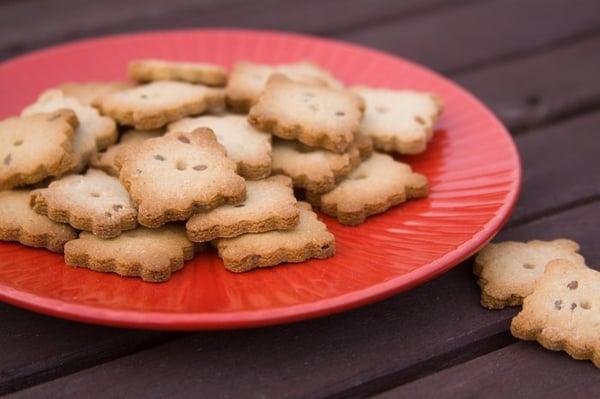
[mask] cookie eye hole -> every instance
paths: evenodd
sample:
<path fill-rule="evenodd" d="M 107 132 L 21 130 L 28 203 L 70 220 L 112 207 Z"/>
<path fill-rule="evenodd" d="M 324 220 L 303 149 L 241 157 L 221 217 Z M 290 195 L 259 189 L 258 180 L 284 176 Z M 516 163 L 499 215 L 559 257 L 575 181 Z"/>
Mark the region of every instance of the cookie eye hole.
<path fill-rule="evenodd" d="M 351 180 L 359 180 L 366 179 L 367 177 L 367 176 L 363 174 L 361 174 L 351 177 Z"/>
<path fill-rule="evenodd" d="M 243 203 L 239 204 L 238 204 L 233 207 L 237 208 L 240 208 L 245 206 L 245 204 Z"/>
<path fill-rule="evenodd" d="M 90 192 L 90 196 L 95 198 L 99 198 L 101 196 L 100 193 L 96 192 L 92 192 L 91 194 Z"/>
<path fill-rule="evenodd" d="M 574 280 L 570 282 L 567 286 L 570 290 L 573 290 L 578 288 L 578 281 Z"/>
<path fill-rule="evenodd" d="M 165 157 L 161 156 L 163 155 L 157 154 L 153 156 L 153 158 L 160 161 L 164 161 L 165 159 Z"/>
<path fill-rule="evenodd" d="M 525 263 L 521 266 L 525 269 L 534 269 L 535 267 L 536 266 L 530 263 Z"/>
<path fill-rule="evenodd" d="M 344 116 L 345 114 L 346 113 L 342 111 L 339 111 L 335 112 L 335 115 L 338 116 Z"/>
<path fill-rule="evenodd" d="M 586 310 L 590 310 L 592 306 L 590 302 L 586 300 L 583 301 L 579 303 L 581 308 Z"/>
<path fill-rule="evenodd" d="M 186 170 L 187 166 L 186 162 L 181 160 L 178 160 L 176 163 L 176 169 L 182 171 Z"/>
<path fill-rule="evenodd" d="M 386 107 L 384 106 L 376 106 L 376 108 L 375 108 L 377 112 L 381 113 L 385 113 L 389 111 L 390 110 Z"/>
<path fill-rule="evenodd" d="M 415 116 L 414 119 L 416 122 L 422 125 L 425 125 L 426 124 L 425 120 L 421 117 L 419 116 Z"/>
<path fill-rule="evenodd" d="M 202 171 L 207 169 L 207 166 L 206 165 L 198 164 L 200 165 L 196 165 L 192 168 L 197 171 Z"/>
<path fill-rule="evenodd" d="M 181 142 L 188 144 L 190 144 L 190 140 L 186 136 L 180 135 L 179 137 L 178 135 L 178 140 Z"/>
<path fill-rule="evenodd" d="M 22 145 L 24 141 L 20 139 L 17 140 L 13 142 L 13 146 L 17 147 L 18 146 Z"/>
<path fill-rule="evenodd" d="M 149 96 L 145 94 L 141 94 L 140 97 L 142 99 L 147 99 L 148 97 Z"/>

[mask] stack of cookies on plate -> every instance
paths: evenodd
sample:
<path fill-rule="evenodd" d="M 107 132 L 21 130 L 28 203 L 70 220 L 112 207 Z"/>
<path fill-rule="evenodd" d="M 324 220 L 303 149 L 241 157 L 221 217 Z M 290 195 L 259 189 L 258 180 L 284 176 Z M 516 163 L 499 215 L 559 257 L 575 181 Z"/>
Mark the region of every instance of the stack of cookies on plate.
<path fill-rule="evenodd" d="M 36 102 L 23 109 L 21 115 L 0 121 L 0 208 L 0 238 L 64 253 L 67 264 L 156 282 L 165 281 L 188 260 L 213 244 L 227 269 L 238 273 L 260 267 L 334 256 L 335 238 L 312 210 L 313 205 L 345 225 L 358 225 L 371 216 L 414 198 L 427 196 L 427 178 L 385 153 L 416 154 L 425 151 L 442 106 L 436 95 L 411 91 L 344 86 L 327 71 L 307 61 L 273 66 L 244 62 L 237 63 L 229 75 L 218 64 L 141 60 L 129 64 L 129 77 L 136 83 L 113 82 L 68 83 L 43 92 Z"/>

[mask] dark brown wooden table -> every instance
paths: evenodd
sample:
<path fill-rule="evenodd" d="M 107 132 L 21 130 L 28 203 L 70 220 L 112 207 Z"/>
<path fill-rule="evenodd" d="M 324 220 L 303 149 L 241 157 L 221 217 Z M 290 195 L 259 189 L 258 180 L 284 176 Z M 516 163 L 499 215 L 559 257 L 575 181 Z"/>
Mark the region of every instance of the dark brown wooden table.
<path fill-rule="evenodd" d="M 479 307 L 479 292 L 468 261 L 439 278 L 389 300 L 340 315 L 295 324 L 253 330 L 179 334 L 105 328 L 57 320 L 0 303 L 0 393 L 18 397 L 232 397 L 487 397 L 532 397 L 555 398 L 600 397 L 600 372 L 591 363 L 573 360 L 563 353 L 547 351 L 535 344 L 513 340 L 507 327 L 516 310 L 489 311 Z M 7 0 L 0 2 L 0 59 L 6 59 L 31 50 L 72 39 L 110 33 L 164 28 L 216 26 L 279 29 L 332 37 L 371 46 L 420 62 L 452 78 L 477 95 L 496 112 L 512 132 L 522 156 L 524 171 L 523 190 L 517 209 L 497 240 L 569 237 L 579 241 L 589 264 L 600 266 L 600 20 L 600 0 L 357 0 L 337 1 L 315 0 L 200 0 L 114 0 L 91 2 L 76 0 Z"/>

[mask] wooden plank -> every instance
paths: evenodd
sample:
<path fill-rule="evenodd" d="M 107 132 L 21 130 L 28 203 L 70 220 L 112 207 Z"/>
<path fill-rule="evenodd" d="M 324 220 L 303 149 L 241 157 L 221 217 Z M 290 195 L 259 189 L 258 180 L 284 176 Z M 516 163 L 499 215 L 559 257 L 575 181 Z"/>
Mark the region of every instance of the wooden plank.
<path fill-rule="evenodd" d="M 113 396 L 126 392 L 130 398 L 153 396 L 188 397 L 206 396 L 233 397 L 285 397 L 362 396 L 382 391 L 503 346 L 513 341 L 507 333 L 508 322 L 516 310 L 489 311 L 478 306 L 479 292 L 467 263 L 429 283 L 379 304 L 336 316 L 293 325 L 246 331 L 197 334 L 92 368 L 19 392 L 15 397 L 27 398 L 40 396 L 83 397 L 90 394 Z M 600 201 L 502 232 L 503 239 L 549 238 L 567 236 L 579 241 L 590 264 L 600 264 L 600 248 L 595 239 L 600 233 L 600 226 L 591 215 L 600 215 Z"/>
<path fill-rule="evenodd" d="M 489 3 L 479 3 L 469 7 L 451 8 L 424 18 L 416 18 L 412 20 L 394 21 L 351 32 L 343 36 L 345 39 L 382 49 L 411 59 L 447 73 L 488 64 L 503 58 L 525 55 L 535 50 L 563 41 L 600 30 L 600 3 L 594 0 L 499 0 Z"/>
<path fill-rule="evenodd" d="M 87 3 L 76 0 L 60 0 L 51 2 L 36 0 L 0 6 L 0 59 L 16 55 L 32 49 L 73 39 L 112 33 L 158 29 L 222 26 L 286 30 L 313 33 L 323 33 L 347 29 L 383 18 L 400 18 L 405 15 L 412 15 L 434 11 L 446 6 L 455 6 L 469 1 L 433 0 L 407 0 L 400 2 L 392 0 L 349 0 L 345 2 L 341 11 L 339 1 L 307 0 L 301 2 L 274 0 L 245 2 L 241 0 L 205 0 L 201 1 L 181 0 L 166 1 L 154 0 L 144 2 L 143 6 L 133 0 L 108 0 L 91 6 Z M 36 29 L 29 29 L 34 22 Z"/>
<path fill-rule="evenodd" d="M 516 60 L 496 66 L 454 77 L 458 82 L 478 96 L 487 105 L 512 129 L 522 129 L 569 116 L 576 113 L 600 107 L 600 81 L 597 74 L 600 69 L 600 36 L 595 36 L 573 45 L 557 49 L 540 55 Z"/>
<path fill-rule="evenodd" d="M 570 398 L 591 398 L 600 396 L 600 373 L 590 362 L 576 361 L 561 352 L 548 351 L 533 343 L 520 342 L 465 363 L 421 379 L 376 396 L 379 399 L 404 397 L 411 398 L 423 397 L 450 398 L 477 398 L 484 397 L 488 399 L 515 398 L 534 398 L 555 399 Z"/>
<path fill-rule="evenodd" d="M 106 328 L 61 320 L 21 310 L 5 304 L 0 304 L 0 340 L 2 347 L 2 353 L 0 365 L 0 395 L 61 375 L 144 349 L 178 336 L 173 334 Z"/>

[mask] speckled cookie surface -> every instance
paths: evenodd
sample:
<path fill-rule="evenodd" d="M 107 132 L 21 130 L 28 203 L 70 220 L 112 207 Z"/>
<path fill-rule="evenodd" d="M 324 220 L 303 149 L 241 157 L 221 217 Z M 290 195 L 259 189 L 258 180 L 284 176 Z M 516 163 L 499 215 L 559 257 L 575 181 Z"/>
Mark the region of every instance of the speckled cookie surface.
<path fill-rule="evenodd" d="M 202 84 L 210 86 L 224 86 L 227 81 L 227 73 L 224 68 L 216 64 L 197 62 L 192 62 L 172 61 L 152 59 L 133 60 L 128 67 L 128 73 L 129 77 L 137 81 L 142 82 L 170 80 Z"/>
<path fill-rule="evenodd" d="M 255 268 L 273 266 L 283 262 L 300 262 L 313 258 L 323 259 L 335 255 L 335 238 L 327 229 L 324 223 L 318 220 L 317 216 L 311 209 L 310 205 L 299 201 L 298 206 L 300 215 L 299 222 L 294 229 L 279 231 L 273 231 L 255 234 L 246 234 L 238 237 L 219 239 L 214 242 L 219 254 L 228 270 L 236 272 L 244 272 Z"/>
<path fill-rule="evenodd" d="M 0 240 L 5 241 L 16 241 L 28 246 L 37 247 L 43 247 L 55 252 L 62 252 L 64 244 L 70 240 L 77 238 L 77 232 L 70 226 L 54 222 L 46 217 L 33 211 L 29 205 L 29 191 L 25 190 L 8 190 L 6 191 L 0 191 Z"/>
<path fill-rule="evenodd" d="M 37 212 L 48 217 L 56 222 L 67 223 L 77 229 L 89 231 L 102 238 L 110 238 L 118 236 L 124 230 L 134 229 L 137 225 L 137 213 L 126 190 L 117 178 L 108 175 L 101 171 L 91 169 L 84 175 L 69 175 L 52 182 L 47 188 L 32 190 L 30 199 L 32 208 Z"/>
<path fill-rule="evenodd" d="M 94 105 L 96 100 L 102 96 L 111 93 L 123 90 L 131 87 L 132 85 L 126 82 L 113 81 L 111 82 L 70 82 L 61 84 L 56 88 L 65 96 L 74 98 L 83 104 L 91 106 Z"/>
<path fill-rule="evenodd" d="M 515 337 L 526 340 L 536 340 L 547 349 L 554 350 L 563 350 L 576 359 L 591 360 L 596 367 L 600 367 L 600 273 L 592 269 L 585 268 L 563 259 L 551 261 L 546 267 L 545 271 L 535 283 L 533 293 L 524 299 L 522 311 L 511 321 L 511 332 Z"/>
<path fill-rule="evenodd" d="M 360 132 L 373 140 L 375 149 L 387 152 L 396 152 L 402 154 L 417 154 L 425 151 L 429 140 L 433 137 L 434 127 L 437 120 L 443 109 L 441 99 L 434 94 L 403 90 L 376 89 L 362 86 L 358 86 L 351 89 L 365 100 L 366 107 L 364 115 L 360 125 Z"/>
<path fill-rule="evenodd" d="M 542 275 L 548 262 L 555 259 L 564 259 L 585 268 L 585 260 L 578 252 L 579 246 L 576 242 L 565 239 L 557 239 L 550 241 L 543 241 L 535 240 L 524 243 L 511 241 L 499 243 L 491 243 L 484 247 L 478 254 L 475 260 L 473 271 L 479 278 L 478 283 L 482 289 L 481 302 L 482 306 L 492 309 L 498 309 L 508 306 L 520 305 L 525 297 L 531 294 L 536 280 Z"/>
<path fill-rule="evenodd" d="M 418 173 L 414 173 L 409 165 L 396 161 L 389 155 L 378 153 L 373 153 L 370 158 L 362 163 L 344 180 L 331 191 L 321 195 L 307 192 L 307 199 L 325 213 L 335 217 L 343 224 L 350 225 L 356 225 L 365 221 L 368 216 L 384 212 L 391 207 L 398 205 L 410 199 L 424 197 L 428 192 L 428 183 L 426 177 Z"/>
<path fill-rule="evenodd" d="M 247 112 L 257 102 L 265 87 L 267 82 L 271 76 L 276 73 L 282 74 L 295 81 L 316 86 L 323 86 L 335 88 L 340 88 L 344 86 L 327 71 L 315 64 L 308 62 L 303 62 L 275 65 L 258 64 L 249 62 L 239 62 L 234 67 L 230 75 L 226 90 L 227 103 L 229 107 L 238 112 Z"/>
<path fill-rule="evenodd" d="M 256 104 L 251 109 L 248 115 L 249 122 L 258 129 L 267 132 L 284 139 L 295 139 L 309 146 L 321 148 L 340 153 L 346 152 L 352 143 L 358 130 L 364 104 L 358 96 L 347 91 L 309 85 L 292 81 L 282 75 L 273 75 L 269 80 L 263 93 Z"/>
<path fill-rule="evenodd" d="M 155 229 L 150 229 L 142 227 L 125 232 L 116 238 L 108 239 L 102 239 L 88 232 L 81 232 L 79 239 L 69 241 L 65 247 L 65 260 L 68 265 L 87 268 L 95 271 L 116 273 L 122 276 L 139 277 L 148 282 L 163 282 L 169 280 L 172 273 L 183 268 L 185 261 L 194 258 L 194 244 L 186 238 L 184 227 L 170 225 Z"/>
<path fill-rule="evenodd" d="M 325 150 L 312 148 L 296 141 L 276 139 L 273 143 L 273 153 L 272 169 L 274 173 L 282 173 L 292 178 L 294 186 L 308 190 L 315 193 L 322 193 L 332 190 L 340 180 L 351 172 L 361 162 L 359 150 L 353 145 L 346 154 L 338 154 Z"/>
<path fill-rule="evenodd" d="M 257 130 L 248 123 L 244 115 L 224 115 L 222 116 L 203 116 L 192 118 L 185 118 L 168 125 L 168 131 L 183 131 L 188 132 L 200 127 L 207 127 L 213 130 L 220 144 L 225 147 L 228 157 L 236 162 L 238 173 L 246 179 L 253 180 L 264 178 L 271 174 L 271 135 Z"/>
<path fill-rule="evenodd" d="M 135 127 L 137 129 L 155 129 L 187 116 L 201 114 L 224 103 L 224 90 L 182 82 L 168 81 L 157 81 L 100 97 L 96 102 L 102 113 L 115 119 L 121 124 Z"/>
<path fill-rule="evenodd" d="M 42 113 L 25 117 L 12 117 L 0 121 L 0 189 L 7 189 L 24 185 L 37 183 L 48 177 L 61 175 L 70 169 L 73 162 L 71 152 L 76 128 L 78 124 L 75 114 L 71 111 L 65 110 L 52 113 Z"/>
<path fill-rule="evenodd" d="M 221 237 L 234 237 L 248 233 L 258 233 L 275 230 L 286 230 L 295 227 L 299 220 L 299 212 L 292 188 L 292 180 L 286 176 L 276 175 L 263 180 L 249 181 L 246 184 L 247 193 L 245 201 L 236 205 L 224 205 L 208 212 L 202 212 L 192 216 L 186 225 L 187 234 L 192 241 L 199 242 L 209 241 Z"/>
<path fill-rule="evenodd" d="M 213 132 L 206 128 L 201 128 L 189 133 L 171 131 L 163 137 L 148 139 L 135 148 L 128 148 L 118 154 L 116 163 L 120 170 L 119 178 L 128 191 L 138 211 L 138 223 L 148 227 L 157 227 L 169 221 L 187 220 L 196 212 L 210 210 L 224 204 L 238 204 L 245 199 L 245 180 L 235 173 L 236 167 L 235 162 L 227 158 L 225 150 L 218 142 Z"/>

